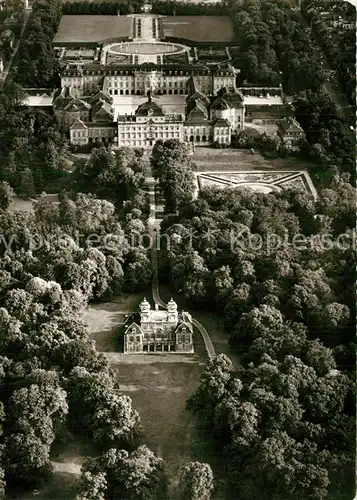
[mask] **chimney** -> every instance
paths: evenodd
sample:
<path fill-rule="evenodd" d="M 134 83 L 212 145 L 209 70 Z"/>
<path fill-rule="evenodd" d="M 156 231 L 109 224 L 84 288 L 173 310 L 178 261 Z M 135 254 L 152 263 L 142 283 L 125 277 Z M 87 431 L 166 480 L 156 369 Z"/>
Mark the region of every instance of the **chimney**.
<path fill-rule="evenodd" d="M 158 311 L 159 309 L 159 307 L 157 303 L 155 305 L 155 310 Z"/>
<path fill-rule="evenodd" d="M 152 101 L 151 92 L 149 89 L 147 93 L 148 98 L 148 102 L 151 103 Z"/>

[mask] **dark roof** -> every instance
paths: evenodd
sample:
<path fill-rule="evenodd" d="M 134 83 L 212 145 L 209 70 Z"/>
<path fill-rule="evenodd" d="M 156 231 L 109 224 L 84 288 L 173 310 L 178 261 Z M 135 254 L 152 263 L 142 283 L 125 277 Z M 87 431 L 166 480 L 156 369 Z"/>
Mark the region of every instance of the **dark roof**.
<path fill-rule="evenodd" d="M 223 98 L 219 97 L 220 98 L 215 99 L 211 107 L 213 109 L 218 110 L 222 110 L 229 109 L 229 105 L 228 104 Z"/>
<path fill-rule="evenodd" d="M 221 95 L 222 99 L 225 100 L 230 107 L 240 107 L 243 105 L 244 97 L 240 92 L 233 89 L 234 90 L 229 90 L 225 92 L 225 93 Z"/>
<path fill-rule="evenodd" d="M 70 129 L 83 129 L 88 128 L 87 125 L 82 120 L 78 119 L 71 125 Z"/>
<path fill-rule="evenodd" d="M 99 100 L 98 102 L 93 105 L 92 112 L 92 120 L 95 121 L 106 121 L 114 118 L 114 114 L 113 112 L 110 104 L 102 100 Z"/>
<path fill-rule="evenodd" d="M 191 118 L 191 116 L 188 121 L 187 119 L 184 123 L 184 125 L 189 126 L 206 126 L 211 124 L 211 122 L 205 118 L 203 116 L 202 118 L 196 117 Z"/>
<path fill-rule="evenodd" d="M 233 67 L 229 64 L 228 64 L 224 66 L 220 66 L 215 70 L 214 75 L 217 76 L 235 76 L 235 72 Z"/>
<path fill-rule="evenodd" d="M 288 117 L 281 120 L 279 124 L 279 128 L 284 132 L 285 132 L 289 130 L 301 131 L 303 130 L 297 120 L 292 117 Z"/>
<path fill-rule="evenodd" d="M 137 121 L 137 116 L 135 115 L 117 115 L 116 120 L 119 123 L 136 123 Z M 164 122 L 165 124 L 174 123 L 178 123 L 183 121 L 181 114 L 166 114 L 165 117 Z M 151 123 L 155 123 L 149 116 L 148 119 L 145 123 L 149 124 Z"/>
<path fill-rule="evenodd" d="M 179 331 L 184 327 L 185 327 L 191 332 L 193 331 L 192 324 L 187 321 L 181 321 L 183 322 L 179 323 L 175 331 Z"/>
<path fill-rule="evenodd" d="M 235 74 L 232 67 L 226 68 L 222 68 L 218 65 L 210 66 L 210 67 L 201 63 L 189 64 L 188 63 L 182 64 L 175 62 L 175 64 L 150 65 L 131 64 L 121 65 L 119 64 L 103 65 L 98 62 L 89 62 L 91 63 L 80 64 L 67 64 L 63 70 L 63 74 L 80 74 L 80 75 L 92 72 L 105 75 L 124 74 L 132 75 L 136 72 L 142 72 L 155 70 L 159 72 L 161 71 L 166 75 L 179 76 L 181 73 L 195 77 L 195 75 L 212 75 L 222 73 L 231 75 Z"/>
<path fill-rule="evenodd" d="M 162 109 L 156 102 L 152 101 L 147 101 L 138 107 L 135 113 L 136 116 L 165 116 L 165 115 Z"/>
<path fill-rule="evenodd" d="M 106 121 L 108 122 L 104 122 L 104 121 L 99 123 L 93 122 L 86 122 L 87 127 L 90 128 L 96 128 L 105 126 L 107 128 L 118 128 L 118 124 L 117 123 L 110 120 Z"/>
<path fill-rule="evenodd" d="M 90 97 L 88 100 L 92 105 L 100 100 L 102 100 L 110 104 L 114 103 L 113 102 L 113 99 L 111 95 L 101 90 L 100 91 L 95 94 L 95 95 Z"/>
<path fill-rule="evenodd" d="M 218 109 L 222 110 L 232 108 L 240 108 L 244 106 L 244 97 L 242 93 L 233 88 L 229 89 L 223 88 L 218 93 L 218 97 L 214 99 L 212 105 L 212 109 Z"/>
<path fill-rule="evenodd" d="M 53 106 L 57 109 L 63 109 L 75 98 L 71 95 L 71 91 L 69 87 L 65 87 L 63 88 L 62 88 L 59 95 L 55 96 L 53 102 Z"/>
<path fill-rule="evenodd" d="M 78 99 L 73 99 L 67 103 L 64 107 L 65 110 L 68 111 L 90 110 L 90 104 L 82 100 Z"/>
<path fill-rule="evenodd" d="M 209 98 L 206 95 L 199 91 L 197 91 L 188 97 L 188 101 L 189 103 L 191 99 L 198 99 L 204 103 L 207 107 L 210 103 L 210 102 Z"/>
<path fill-rule="evenodd" d="M 230 127 L 231 125 L 227 120 L 222 118 L 215 119 L 212 123 L 214 127 Z"/>
<path fill-rule="evenodd" d="M 99 127 L 104 128 L 102 127 L 116 129 L 117 127 L 117 123 L 110 121 L 97 123 L 93 122 L 84 122 L 78 119 L 74 122 L 70 128 L 73 129 L 97 128 Z"/>
<path fill-rule="evenodd" d="M 207 119 L 209 115 L 207 107 L 204 102 L 197 98 L 194 98 L 189 100 L 187 107 L 187 114 L 189 119 L 190 115 L 196 112 L 200 113 L 204 116 L 203 117 Z"/>

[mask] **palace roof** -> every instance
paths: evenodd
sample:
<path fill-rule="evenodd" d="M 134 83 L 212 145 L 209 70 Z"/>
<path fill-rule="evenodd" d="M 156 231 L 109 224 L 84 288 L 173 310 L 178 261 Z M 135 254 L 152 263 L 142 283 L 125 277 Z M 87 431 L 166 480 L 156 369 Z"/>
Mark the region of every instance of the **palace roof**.
<path fill-rule="evenodd" d="M 154 116 L 156 117 L 161 116 L 165 116 L 165 114 L 160 106 L 155 102 L 151 100 L 149 100 L 138 107 L 135 113 L 135 115 L 139 117 L 146 116 Z"/>

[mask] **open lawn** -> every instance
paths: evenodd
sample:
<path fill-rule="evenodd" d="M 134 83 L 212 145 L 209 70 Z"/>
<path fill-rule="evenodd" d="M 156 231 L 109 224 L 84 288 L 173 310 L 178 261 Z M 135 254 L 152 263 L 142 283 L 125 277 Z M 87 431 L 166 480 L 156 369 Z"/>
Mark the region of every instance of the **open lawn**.
<path fill-rule="evenodd" d="M 196 424 L 192 416 L 185 408 L 187 399 L 197 386 L 203 369 L 207 359 L 202 339 L 198 332 L 194 333 L 195 354 L 189 355 L 172 354 L 116 355 L 116 332 L 126 313 L 136 310 L 139 303 L 145 295 L 152 302 L 150 292 L 120 297 L 109 303 L 91 304 L 85 317 L 92 338 L 96 341 L 97 349 L 106 353 L 116 374 L 116 379 L 119 384 L 121 392 L 127 394 L 132 398 L 134 406 L 140 413 L 142 422 L 143 440 L 152 450 L 164 458 L 166 463 L 171 485 L 176 481 L 178 468 L 189 460 L 207 460 L 203 438 L 199 436 Z"/>
<path fill-rule="evenodd" d="M 124 363 L 113 366 L 117 374 L 116 380 L 120 385 L 123 392 L 132 398 L 134 407 L 138 410 L 141 416 L 143 435 L 142 440 L 156 453 L 164 459 L 169 480 L 169 499 L 174 498 L 172 491 L 174 486 L 177 482 L 179 468 L 185 463 L 196 460 L 210 463 L 216 478 L 224 477 L 219 456 L 215 451 L 208 436 L 195 420 L 192 414 L 185 409 L 187 399 L 198 386 L 199 378 L 204 368 L 204 363 L 180 362 L 175 362 L 173 357 L 173 362 L 150 362 L 151 355 L 142 355 L 140 363 Z M 217 492 L 216 500 L 228 500 L 228 497 Z M 164 356 L 169 359 L 170 354 Z M 149 362 L 145 364 L 145 357 Z"/>
<path fill-rule="evenodd" d="M 192 159 L 195 165 L 195 170 L 199 172 L 208 171 L 228 171 L 265 170 L 269 171 L 280 170 L 303 170 L 307 168 L 307 164 L 293 157 L 288 158 L 266 159 L 257 151 L 252 155 L 249 150 L 221 149 L 217 149 L 206 147 L 196 147 L 195 152 Z"/>
<path fill-rule="evenodd" d="M 18 211 L 33 211 L 33 201 L 19 197 L 20 196 L 14 196 L 12 201 L 9 207 L 9 211 L 17 212 Z"/>
<path fill-rule="evenodd" d="M 90 305 L 83 319 L 87 324 L 88 330 L 93 340 L 95 340 L 97 350 L 103 352 L 118 352 L 118 338 L 117 333 L 118 327 L 125 322 L 125 315 L 137 310 L 140 303 L 145 296 L 151 297 L 151 290 L 146 291 L 138 294 L 126 294 L 117 298 L 110 302 L 100 303 L 94 303 Z"/>
<path fill-rule="evenodd" d="M 53 446 L 51 452 L 51 458 L 54 468 L 54 473 L 51 479 L 44 484 L 43 486 L 32 492 L 24 494 L 20 493 L 14 495 L 13 500 L 74 500 L 76 495 L 76 487 L 80 472 L 80 468 L 86 458 L 91 456 L 95 456 L 99 453 L 88 438 L 77 438 L 62 444 Z"/>
<path fill-rule="evenodd" d="M 232 23 L 228 16 L 169 16 L 161 18 L 164 37 L 173 37 L 182 38 L 195 41 L 210 42 L 229 42 L 234 39 L 234 35 Z"/>
<path fill-rule="evenodd" d="M 125 16 L 97 15 L 64 15 L 61 20 L 58 31 L 54 39 L 54 44 L 58 45 L 70 43 L 89 43 L 102 42 L 109 39 L 131 37 L 133 32 L 133 18 Z"/>
<path fill-rule="evenodd" d="M 139 412 L 141 416 L 143 431 L 143 441 L 156 453 L 163 457 L 166 463 L 170 479 L 174 481 L 179 467 L 187 461 L 201 458 L 194 453 L 193 446 L 197 441 L 196 429 L 192 416 L 185 408 L 187 398 L 196 389 L 203 366 L 197 363 L 158 363 L 122 364 L 115 366 L 117 382 L 121 385 L 122 391 L 132 398 L 134 406 Z"/>

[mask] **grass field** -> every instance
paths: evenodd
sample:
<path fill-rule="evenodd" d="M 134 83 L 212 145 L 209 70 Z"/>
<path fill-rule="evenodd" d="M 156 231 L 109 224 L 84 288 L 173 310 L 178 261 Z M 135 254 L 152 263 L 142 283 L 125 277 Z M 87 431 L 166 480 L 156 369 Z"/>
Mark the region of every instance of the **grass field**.
<path fill-rule="evenodd" d="M 164 37 L 172 37 L 183 38 L 195 41 L 210 42 L 231 42 L 234 38 L 233 26 L 229 17 L 223 16 L 169 16 L 161 18 Z"/>
<path fill-rule="evenodd" d="M 192 444 L 197 442 L 196 429 L 191 415 L 185 410 L 186 400 L 197 386 L 203 366 L 197 363 L 158 363 L 150 364 L 122 364 L 115 366 L 117 377 L 117 381 L 125 386 L 124 392 L 132 398 L 134 407 L 138 410 L 141 416 L 143 431 L 143 441 L 156 453 L 164 458 L 171 481 L 174 482 L 177 470 L 184 462 L 200 458 L 195 456 Z"/>
<path fill-rule="evenodd" d="M 200 147 L 196 147 L 195 152 L 192 159 L 195 165 L 195 170 L 199 172 L 208 171 L 227 171 L 266 170 L 303 170 L 307 168 L 307 163 L 299 160 L 293 157 L 288 158 L 266 159 L 257 151 L 252 155 L 249 150 L 216 149 Z"/>
<path fill-rule="evenodd" d="M 85 315 L 84 320 L 88 326 L 88 330 L 92 338 L 96 343 L 96 350 L 103 352 L 113 352 L 118 351 L 118 343 L 116 334 L 119 326 L 125 322 L 125 315 L 137 310 L 139 303 L 143 300 L 145 296 L 151 297 L 151 290 L 137 294 L 126 294 L 113 300 L 114 301 L 103 303 L 94 303 L 90 305 Z"/>
<path fill-rule="evenodd" d="M 207 359 L 203 342 L 199 333 L 194 332 L 195 355 L 177 356 L 168 354 L 132 356 L 116 357 L 112 365 L 122 392 L 132 397 L 134 407 L 139 411 L 142 420 L 143 440 L 153 451 L 164 458 L 171 485 L 177 480 L 177 470 L 184 463 L 191 460 L 204 460 L 202 443 L 192 416 L 185 408 L 188 396 L 194 391 L 198 384 L 200 375 Z M 90 306 L 85 317 L 91 336 L 96 342 L 97 350 L 106 352 L 119 350 L 116 346 L 116 332 L 119 325 L 124 319 L 124 314 L 128 311 L 136 310 L 139 303 L 145 296 L 152 301 L 149 292 L 135 295 L 128 295 L 121 297 L 110 303 L 94 304 Z"/>
<path fill-rule="evenodd" d="M 33 202 L 30 200 L 24 199 L 18 196 L 14 196 L 14 197 L 9 207 L 9 211 L 15 211 L 13 212 L 20 211 L 33 211 Z"/>
<path fill-rule="evenodd" d="M 58 45 L 67 43 L 96 42 L 101 42 L 113 38 L 122 38 L 131 37 L 133 32 L 133 18 L 125 16 L 95 15 L 64 15 L 61 20 L 58 31 L 54 39 L 54 43 Z"/>

